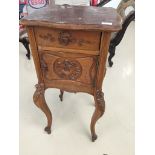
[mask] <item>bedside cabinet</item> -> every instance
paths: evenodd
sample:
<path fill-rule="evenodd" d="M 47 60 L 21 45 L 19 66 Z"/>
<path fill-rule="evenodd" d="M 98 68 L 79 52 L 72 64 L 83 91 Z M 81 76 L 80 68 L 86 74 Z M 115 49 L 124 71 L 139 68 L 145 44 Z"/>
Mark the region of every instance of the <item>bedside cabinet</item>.
<path fill-rule="evenodd" d="M 36 90 L 33 97 L 34 102 L 45 114 L 47 118 L 47 125 L 44 130 L 48 133 L 51 133 L 52 115 L 46 103 L 44 95 L 46 89 L 51 88 L 57 88 L 61 90 L 60 99 L 62 100 L 64 91 L 73 92 L 84 92 L 90 94 L 94 96 L 95 104 L 95 110 L 91 120 L 90 129 L 91 129 L 92 141 L 94 141 L 98 138 L 95 132 L 95 125 L 97 121 L 103 114 L 105 110 L 105 106 L 104 95 L 102 91 L 102 82 L 104 78 L 106 71 L 106 62 L 111 34 L 111 32 L 117 31 L 121 29 L 121 19 L 120 17 L 113 8 L 101 8 L 85 6 L 49 6 L 39 10 L 26 17 L 21 20 L 21 24 L 25 25 L 27 30 L 35 66 L 36 71 L 38 79 L 38 83 L 36 86 Z"/>

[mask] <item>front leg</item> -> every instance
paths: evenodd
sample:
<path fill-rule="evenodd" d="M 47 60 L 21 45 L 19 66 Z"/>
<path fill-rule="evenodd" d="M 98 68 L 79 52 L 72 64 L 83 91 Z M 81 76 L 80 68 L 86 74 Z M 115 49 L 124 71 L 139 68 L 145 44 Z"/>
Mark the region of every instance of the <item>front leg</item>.
<path fill-rule="evenodd" d="M 105 108 L 104 94 L 103 94 L 102 90 L 97 90 L 94 95 L 95 103 L 95 111 L 92 117 L 91 122 L 90 128 L 91 128 L 92 141 L 94 142 L 97 138 L 97 136 L 95 130 L 95 125 L 98 119 L 104 114 Z"/>
<path fill-rule="evenodd" d="M 47 118 L 47 125 L 44 130 L 49 134 L 51 133 L 52 117 L 52 115 L 46 103 L 44 95 L 45 91 L 44 83 L 40 83 L 36 85 L 36 90 L 33 96 L 33 98 L 35 105 L 43 111 Z"/>

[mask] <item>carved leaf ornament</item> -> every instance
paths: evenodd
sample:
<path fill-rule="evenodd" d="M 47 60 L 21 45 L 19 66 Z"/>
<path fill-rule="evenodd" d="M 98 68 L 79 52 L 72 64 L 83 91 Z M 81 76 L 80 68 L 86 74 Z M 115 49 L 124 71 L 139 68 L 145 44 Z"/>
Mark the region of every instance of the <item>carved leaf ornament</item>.
<path fill-rule="evenodd" d="M 74 80 L 78 79 L 81 75 L 82 71 L 82 68 L 79 62 L 76 60 L 68 58 L 59 58 L 55 60 L 54 65 L 54 71 L 60 78 L 68 80 Z"/>

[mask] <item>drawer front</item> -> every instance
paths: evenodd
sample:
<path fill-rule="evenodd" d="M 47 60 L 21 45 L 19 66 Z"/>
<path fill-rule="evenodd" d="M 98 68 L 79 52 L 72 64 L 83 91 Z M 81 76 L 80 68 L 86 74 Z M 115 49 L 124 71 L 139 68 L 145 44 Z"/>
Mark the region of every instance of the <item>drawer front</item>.
<path fill-rule="evenodd" d="M 84 50 L 99 51 L 100 42 L 100 38 L 101 34 L 100 32 L 80 31 L 76 30 L 63 30 L 55 29 L 40 27 L 36 27 L 35 30 L 36 39 L 38 46 L 43 47 L 54 47 L 58 48 L 75 49 Z"/>
<path fill-rule="evenodd" d="M 50 83 L 54 81 L 57 81 L 64 82 L 63 85 L 64 85 L 69 81 L 70 81 L 74 84 L 71 87 L 75 84 L 73 83 L 77 83 L 80 85 L 85 85 L 93 87 L 94 85 L 96 73 L 97 68 L 96 63 L 97 56 L 89 56 L 83 55 L 69 54 L 57 53 L 59 52 L 53 53 L 55 52 L 40 51 L 39 53 L 41 62 L 41 66 L 45 83 Z"/>

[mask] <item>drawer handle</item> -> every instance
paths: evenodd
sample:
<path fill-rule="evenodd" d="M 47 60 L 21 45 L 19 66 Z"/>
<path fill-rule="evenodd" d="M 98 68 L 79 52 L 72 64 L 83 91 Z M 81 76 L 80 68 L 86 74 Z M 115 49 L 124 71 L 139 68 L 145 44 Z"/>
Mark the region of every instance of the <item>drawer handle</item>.
<path fill-rule="evenodd" d="M 70 32 L 62 31 L 59 33 L 58 41 L 59 39 L 59 43 L 65 46 L 67 46 L 71 41 L 71 33 Z"/>

